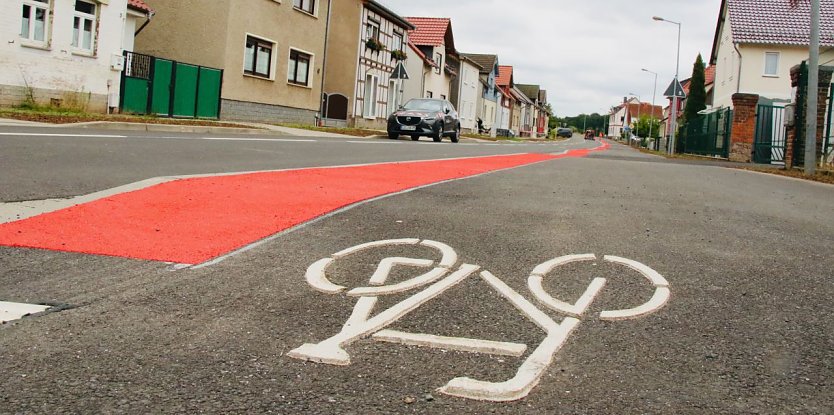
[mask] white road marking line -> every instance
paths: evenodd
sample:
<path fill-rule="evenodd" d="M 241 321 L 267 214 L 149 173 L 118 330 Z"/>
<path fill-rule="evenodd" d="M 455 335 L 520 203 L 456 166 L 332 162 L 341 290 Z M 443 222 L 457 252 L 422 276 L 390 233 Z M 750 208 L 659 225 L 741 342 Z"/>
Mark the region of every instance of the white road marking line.
<path fill-rule="evenodd" d="M 45 311 L 51 307 L 40 305 L 19 303 L 0 301 L 0 323 L 4 323 L 20 319 L 27 315 Z"/>
<path fill-rule="evenodd" d="M 648 302 L 640 306 L 634 308 L 621 310 L 609 311 L 604 311 L 600 313 L 600 319 L 611 321 L 630 319 L 644 316 L 652 313 L 662 308 L 669 299 L 671 294 L 669 287 L 657 287 L 653 296 Z"/>
<path fill-rule="evenodd" d="M 528 347 L 524 344 L 455 337 L 437 336 L 437 335 L 409 333 L 392 330 L 382 330 L 373 334 L 372 338 L 377 341 L 407 345 L 427 347 L 467 352 L 516 357 L 521 357 L 525 352 Z"/>
<path fill-rule="evenodd" d="M 450 269 L 438 267 L 424 274 L 399 283 L 380 287 L 362 287 L 353 289 L 347 293 L 350 296 L 358 297 L 371 296 L 380 296 L 401 293 L 427 284 L 432 283 L 446 275 Z"/>
<path fill-rule="evenodd" d="M 362 244 L 349 248 L 345 249 L 334 254 L 330 257 L 337 259 L 350 255 L 360 251 L 377 247 L 392 245 L 417 245 L 421 240 L 414 238 L 404 238 L 402 239 L 397 239 L 377 241 Z"/>
<path fill-rule="evenodd" d="M 302 142 L 306 143 L 311 142 L 318 142 L 318 140 L 312 139 L 295 139 L 273 138 L 251 138 L 241 137 L 237 138 L 229 137 L 182 137 L 179 139 L 196 140 L 223 141 L 248 141 L 271 142 Z M 154 138 L 153 136 L 148 138 Z"/>
<path fill-rule="evenodd" d="M 313 219 L 254 242 L 229 253 L 216 258 L 201 264 L 195 265 L 189 269 L 199 269 L 217 264 L 227 259 L 232 257 L 259 247 L 285 235 L 296 231 L 343 213 L 360 206 L 388 198 L 409 193 L 427 188 L 457 181 L 471 179 L 487 175 L 523 167 L 531 166 L 553 160 L 547 159 L 526 164 L 522 166 L 515 166 L 502 169 L 494 170 L 470 176 L 450 179 L 408 189 L 356 202 Z M 477 156 L 434 160 L 434 161 L 445 160 L 452 160 L 488 157 L 499 157 L 522 154 L 525 153 L 514 153 L 489 156 Z M 363 164 L 358 166 L 375 165 L 373 164 Z M 285 171 L 300 170 L 302 169 L 289 169 Z M 390 162 L 374 164 L 389 164 Z M 343 167 L 354 167 L 352 166 L 340 166 Z"/>
<path fill-rule="evenodd" d="M 604 258 L 605 261 L 624 265 L 640 273 L 648 279 L 653 285 L 660 287 L 666 287 L 669 285 L 666 279 L 656 271 L 645 265 L 636 261 L 616 256 L 606 255 Z"/>
<path fill-rule="evenodd" d="M 394 266 L 400 265 L 404 265 L 416 267 L 430 267 L 434 261 L 430 260 L 399 257 L 389 257 L 380 261 L 379 265 L 374 273 L 371 277 L 369 283 L 374 286 L 380 286 L 384 285 Z"/>
<path fill-rule="evenodd" d="M 451 380 L 443 387 L 438 390 L 444 394 L 478 400 L 484 400 L 500 402 L 517 400 L 526 397 L 538 383 L 541 377 L 553 361 L 554 356 L 561 348 L 570 334 L 580 321 L 572 317 L 565 318 L 562 323 L 558 324 L 498 278 L 487 271 L 481 271 L 480 276 L 506 298 L 520 311 L 534 322 L 548 334 L 546 338 L 521 365 L 513 378 L 503 382 L 487 382 L 465 377 L 459 377 Z"/>
<path fill-rule="evenodd" d="M 336 365 L 350 365 L 350 358 L 343 347 L 357 340 L 381 329 L 389 325 L 426 302 L 436 297 L 462 281 L 467 277 L 477 271 L 480 267 L 464 263 L 459 270 L 431 286 L 369 319 L 358 324 L 345 325 L 340 333 L 317 344 L 306 344 L 291 351 L 287 355 L 292 358 Z"/>
<path fill-rule="evenodd" d="M 182 179 L 218 177 L 249 174 L 297 171 L 311 169 L 331 169 L 351 167 L 360 167 L 387 164 L 461 160 L 485 157 L 497 157 L 519 155 L 525 153 L 511 153 L 498 155 L 458 157 L 454 158 L 368 163 L 351 164 L 347 165 L 315 166 L 281 169 L 231 172 L 188 175 L 160 176 L 84 195 L 58 199 L 48 199 L 17 202 L 0 203 L 0 224 L 25 219 L 120 194 L 143 189 L 159 184 Z M 445 182 L 439 182 L 424 186 L 359 202 L 313 220 L 305 224 L 310 224 L 365 203 L 369 203 L 383 198 L 405 193 Z M 192 268 L 197 269 L 218 263 L 225 259 L 229 255 L 239 253 L 239 249 L 221 257 L 220 261 L 213 260 L 202 264 L 197 264 Z M 299 229 L 303 224 L 271 236 L 254 244 L 265 243 L 292 231 Z M 246 245 L 240 252 L 246 251 L 250 245 Z M 516 168 L 515 167 L 493 171 L 495 172 Z M 469 177 L 448 180 L 461 180 Z M 547 160 L 530 164 L 542 163 Z"/>
<path fill-rule="evenodd" d="M 124 135 L 105 135 L 83 134 L 69 134 L 47 133 L 22 133 L 0 132 L 0 136 L 17 136 L 40 137 L 68 137 L 91 138 L 128 138 Z"/>

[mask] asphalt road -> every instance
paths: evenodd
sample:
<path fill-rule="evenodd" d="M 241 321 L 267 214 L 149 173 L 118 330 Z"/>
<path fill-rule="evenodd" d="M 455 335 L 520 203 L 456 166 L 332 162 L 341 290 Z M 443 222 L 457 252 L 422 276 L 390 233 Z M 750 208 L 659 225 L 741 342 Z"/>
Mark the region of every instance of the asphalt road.
<path fill-rule="evenodd" d="M 831 282 L 834 265 L 834 187 L 727 168 L 671 162 L 614 144 L 610 150 L 580 159 L 560 159 L 432 186 L 362 204 L 286 234 L 209 267 L 175 270 L 162 263 L 0 246 L 0 301 L 63 304 L 73 307 L 0 326 L 0 413 L 156 413 L 160 412 L 391 413 L 762 413 L 831 414 L 834 407 L 834 287 Z M 395 331 L 526 344 L 527 350 L 520 358 L 387 343 L 363 336 L 345 346 L 351 364 L 343 366 L 307 362 L 287 355 L 305 343 L 317 343 L 340 332 L 358 301 L 353 297 L 316 291 L 304 278 L 310 264 L 362 243 L 401 238 L 440 241 L 455 249 L 459 264 L 474 264 L 493 274 L 559 324 L 568 316 L 545 307 L 528 289 L 528 278 L 537 265 L 559 256 L 595 253 L 597 260 L 560 266 L 543 279 L 546 293 L 572 304 L 596 277 L 608 280 L 527 397 L 513 402 L 491 402 L 448 396 L 436 390 L 460 375 L 494 383 L 511 379 L 546 333 L 476 273 L 387 325 Z M 0 190 L 4 201 L 77 195 L 160 175 L 239 171 L 527 152 L 555 152 L 592 145 L 577 137 L 565 144 L 460 145 L 372 140 L 367 145 L 317 138 L 315 142 L 275 142 L 155 138 L 25 137 L 4 136 L 0 138 Z M 441 258 L 427 247 L 399 245 L 367 250 L 337 260 L 326 274 L 334 284 L 362 288 L 384 257 Z M 656 289 L 635 271 L 601 259 L 607 254 L 627 258 L 649 266 L 667 279 L 671 295 L 664 307 L 638 319 L 600 321 L 599 312 L 634 307 L 650 298 Z M 389 282 L 407 281 L 425 270 L 403 265 L 391 273 Z M 381 297 L 372 316 L 411 296 L 409 292 Z"/>

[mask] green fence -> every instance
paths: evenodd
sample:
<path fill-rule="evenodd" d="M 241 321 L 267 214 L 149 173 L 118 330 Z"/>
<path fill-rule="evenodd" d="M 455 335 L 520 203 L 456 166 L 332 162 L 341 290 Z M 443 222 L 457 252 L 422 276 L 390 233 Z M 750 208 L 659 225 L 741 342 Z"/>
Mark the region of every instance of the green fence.
<path fill-rule="evenodd" d="M 728 108 L 704 115 L 699 115 L 696 119 L 688 120 L 682 130 L 683 153 L 729 158 L 729 142 L 731 133 L 732 119 L 732 111 Z"/>
<path fill-rule="evenodd" d="M 151 114 L 170 117 L 218 119 L 220 114 L 220 98 L 222 90 L 222 70 L 178 62 L 125 51 L 125 69 L 122 74 L 122 83 L 120 108 L 124 113 Z"/>
<path fill-rule="evenodd" d="M 763 164 L 783 164 L 785 160 L 786 141 L 785 112 L 785 108 L 771 105 L 759 105 L 757 109 L 756 118 L 756 127 L 753 152 L 753 162 Z"/>

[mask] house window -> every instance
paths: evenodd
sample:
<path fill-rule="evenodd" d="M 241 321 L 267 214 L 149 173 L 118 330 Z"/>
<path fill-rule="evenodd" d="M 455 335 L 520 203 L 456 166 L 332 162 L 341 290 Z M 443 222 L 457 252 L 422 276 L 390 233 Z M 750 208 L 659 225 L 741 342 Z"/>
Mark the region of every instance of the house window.
<path fill-rule="evenodd" d="M 403 51 L 403 44 L 404 46 L 403 38 L 403 34 L 398 32 L 394 32 L 392 48 L 392 51 L 396 50 Z"/>
<path fill-rule="evenodd" d="M 765 52 L 765 61 L 764 76 L 778 76 L 779 62 L 779 52 Z"/>
<path fill-rule="evenodd" d="M 388 96 L 388 112 L 391 113 L 395 111 L 398 107 L 397 83 L 394 79 L 389 81 Z"/>
<path fill-rule="evenodd" d="M 309 68 L 311 59 L 311 55 L 292 49 L 291 48 L 288 69 L 288 81 L 293 84 L 305 86 L 309 86 Z"/>
<path fill-rule="evenodd" d="M 427 91 L 426 94 L 426 98 L 433 98 L 433 94 L 432 91 Z"/>
<path fill-rule="evenodd" d="M 20 37 L 22 38 L 38 42 L 45 42 L 47 38 L 48 21 L 47 17 L 49 8 L 49 0 L 24 0 L 22 7 L 22 16 Z"/>
<path fill-rule="evenodd" d="M 274 44 L 270 42 L 247 35 L 244 60 L 244 73 L 251 75 L 269 78 L 271 74 L 272 52 Z"/>
<path fill-rule="evenodd" d="M 446 100 L 446 95 L 440 95 L 440 99 Z"/>
<path fill-rule="evenodd" d="M 435 62 L 437 65 L 435 72 L 438 74 L 440 74 L 442 70 L 442 59 L 443 55 L 440 53 L 436 53 L 435 56 Z"/>
<path fill-rule="evenodd" d="M 94 48 L 94 35 L 96 28 L 96 4 L 80 0 L 76 0 L 73 15 L 73 32 L 71 45 L 75 48 L 92 53 Z"/>
<path fill-rule="evenodd" d="M 363 102 L 363 116 L 367 118 L 376 118 L 376 108 L 378 84 L 378 78 L 372 75 L 366 75 Z"/>
<path fill-rule="evenodd" d="M 366 26 L 366 39 L 373 39 L 378 41 L 379 39 L 380 24 L 373 20 L 369 20 Z"/>
<path fill-rule="evenodd" d="M 315 11 L 315 0 L 293 0 L 293 4 L 294 8 L 301 10 L 312 15 Z"/>

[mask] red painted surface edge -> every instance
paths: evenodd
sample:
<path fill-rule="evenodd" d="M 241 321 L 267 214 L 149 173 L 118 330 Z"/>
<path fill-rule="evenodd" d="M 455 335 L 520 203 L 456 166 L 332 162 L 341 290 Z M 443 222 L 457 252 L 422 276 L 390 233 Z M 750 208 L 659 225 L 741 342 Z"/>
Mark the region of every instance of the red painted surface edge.
<path fill-rule="evenodd" d="M 184 179 L 169 182 L 21 220 L 0 225 L 0 245 L 43 249 L 190 264 L 202 263 L 264 238 L 357 202 L 430 184 L 563 157 L 582 157 L 593 151 L 607 149 L 607 143 L 590 150 L 574 150 L 562 155 L 530 154 L 433 161 L 390 163 L 352 167 L 320 168 Z"/>

